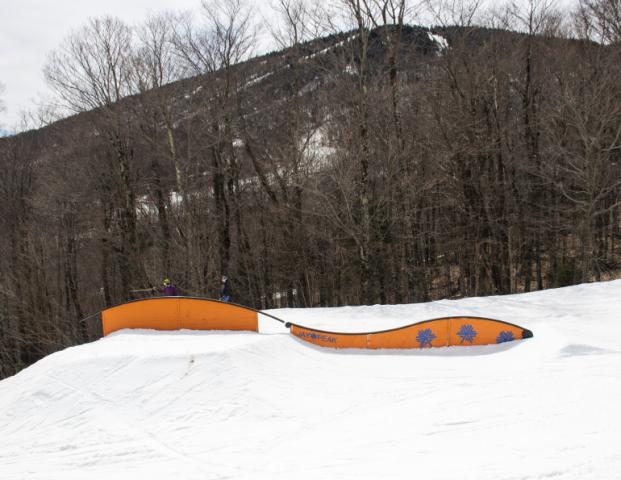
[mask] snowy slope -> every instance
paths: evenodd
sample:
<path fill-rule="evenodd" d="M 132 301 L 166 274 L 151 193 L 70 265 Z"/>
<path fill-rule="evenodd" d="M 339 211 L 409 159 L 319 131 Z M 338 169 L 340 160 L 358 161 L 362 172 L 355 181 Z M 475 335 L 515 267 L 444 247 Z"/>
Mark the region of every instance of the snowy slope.
<path fill-rule="evenodd" d="M 272 311 L 285 319 L 317 327 L 352 331 L 388 328 L 438 316 L 462 314 L 486 316 L 514 322 L 534 331 L 534 339 L 495 346 L 446 348 L 420 351 L 330 351 L 299 342 L 273 321 L 261 322 L 262 333 L 121 331 L 97 342 L 57 352 L 0 384 L 0 479 L 287 479 L 581 479 L 621 479 L 621 410 L 621 280 L 515 296 L 477 298 L 412 305 Z"/>

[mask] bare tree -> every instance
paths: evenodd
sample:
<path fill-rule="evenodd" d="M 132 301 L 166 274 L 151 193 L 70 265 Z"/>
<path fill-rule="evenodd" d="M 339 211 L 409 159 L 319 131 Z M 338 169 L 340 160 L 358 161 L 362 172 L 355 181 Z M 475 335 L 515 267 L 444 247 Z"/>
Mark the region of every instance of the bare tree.
<path fill-rule="evenodd" d="M 234 145 L 234 122 L 237 114 L 241 87 L 238 64 L 250 56 L 254 43 L 254 34 L 250 7 L 241 0 L 211 0 L 202 2 L 203 23 L 195 27 L 191 18 L 186 17 L 178 24 L 175 39 L 176 48 L 188 71 L 205 76 L 201 86 L 202 94 L 211 101 L 205 108 L 204 120 L 207 124 L 208 149 L 211 157 L 211 173 L 218 226 L 219 250 L 219 272 L 228 273 L 231 256 L 232 226 L 238 230 L 238 249 L 244 245 L 239 198 L 240 164 Z"/>
<path fill-rule="evenodd" d="M 424 0 L 423 4 L 436 25 L 445 27 L 456 26 L 470 27 L 477 22 L 483 6 L 484 0 Z"/>
<path fill-rule="evenodd" d="M 356 84 L 353 113 L 355 120 L 356 135 L 359 146 L 358 159 L 358 170 L 356 174 L 356 189 L 359 214 L 354 216 L 357 226 L 357 233 L 354 237 L 358 248 L 358 259 L 360 266 L 360 301 L 364 303 L 371 302 L 371 295 L 372 233 L 371 181 L 369 175 L 369 167 L 371 159 L 369 121 L 369 52 L 369 42 L 372 25 L 372 19 L 368 14 L 365 4 L 359 0 L 343 0 L 342 4 L 345 9 L 354 28 L 354 38 L 351 42 L 352 47 L 351 56 L 351 65 L 354 65 L 356 76 Z"/>
<path fill-rule="evenodd" d="M 279 17 L 279 21 L 275 22 L 266 19 L 265 22 L 270 32 L 272 37 L 281 48 L 287 48 L 318 37 L 321 35 L 323 28 L 321 20 L 323 11 L 320 4 L 306 0 L 273 0 L 271 3 L 271 8 Z"/>
<path fill-rule="evenodd" d="M 621 105 L 616 100 L 620 94 L 618 77 L 621 73 L 614 54 L 608 51 L 601 51 L 589 43 L 577 45 L 568 52 L 563 66 L 566 74 L 563 82 L 559 84 L 559 94 L 550 102 L 551 107 L 548 111 L 550 122 L 545 126 L 553 140 L 548 150 L 548 161 L 544 164 L 545 172 L 566 201 L 562 214 L 571 218 L 565 220 L 574 224 L 577 241 L 579 275 L 577 281 L 589 281 L 593 274 L 599 279 L 609 262 L 611 251 L 604 229 L 617 224 L 612 214 L 618 210 L 620 203 L 621 180 L 619 166 L 621 155 Z"/>
<path fill-rule="evenodd" d="M 243 0 L 203 0 L 201 13 L 203 17 L 203 23 L 197 26 L 189 15 L 182 16 L 177 26 L 175 38 L 175 44 L 179 54 L 184 61 L 187 69 L 195 74 L 205 74 L 228 68 L 248 58 L 252 48 L 254 38 L 251 17 L 252 11 Z"/>
<path fill-rule="evenodd" d="M 66 106 L 75 112 L 86 111 L 112 105 L 127 96 L 135 92 L 132 81 L 132 33 L 130 28 L 118 19 L 111 17 L 104 17 L 89 20 L 88 24 L 67 37 L 62 45 L 51 53 L 44 68 L 44 75 L 49 84 Z"/>
<path fill-rule="evenodd" d="M 175 188 L 176 198 L 184 205 L 186 196 L 185 169 L 179 154 L 174 125 L 181 100 L 178 90 L 164 87 L 181 78 L 183 71 L 173 40 L 177 18 L 174 14 L 167 12 L 149 18 L 136 29 L 136 46 L 132 61 L 137 90 L 142 94 L 136 103 L 138 122 L 146 140 L 149 160 L 149 190 L 157 211 L 160 234 L 158 243 L 161 247 L 161 276 L 171 276 L 171 265 L 170 252 L 172 239 L 169 208 L 173 194 L 165 186 L 165 173 L 170 165 L 174 168 Z"/>
<path fill-rule="evenodd" d="M 605 43 L 610 44 L 621 42 L 621 0 L 580 0 L 576 14 L 580 31 L 588 38 Z"/>
<path fill-rule="evenodd" d="M 100 152 L 104 158 L 97 162 L 101 181 L 99 186 L 104 215 L 102 235 L 102 243 L 108 244 L 117 231 L 120 239 L 114 247 L 122 281 L 122 296 L 131 298 L 133 290 L 146 281 L 139 256 L 136 210 L 136 191 L 134 173 L 134 149 L 132 143 L 132 124 L 123 105 L 124 98 L 136 91 L 132 30 L 120 20 L 112 17 L 105 17 L 100 19 L 92 19 L 81 29 L 71 34 L 58 49 L 52 52 L 44 69 L 46 79 L 66 107 L 76 112 L 81 112 L 96 109 L 103 115 L 93 123 L 93 133 L 107 140 L 107 148 Z M 110 164 L 110 171 L 100 168 Z M 108 280 L 102 279 L 105 286 Z"/>
<path fill-rule="evenodd" d="M 410 178 L 413 163 L 411 153 L 407 151 L 406 140 L 403 129 L 402 112 L 402 85 L 399 78 L 401 65 L 403 30 L 408 19 L 415 13 L 406 0 L 365 0 L 364 4 L 366 12 L 374 28 L 379 32 L 386 49 L 385 69 L 387 74 L 390 96 L 391 123 L 386 132 L 386 161 L 395 164 L 394 173 L 387 181 L 394 192 L 395 202 L 386 209 L 385 218 L 376 225 L 376 230 L 382 232 L 376 248 L 386 250 L 377 253 L 377 270 L 375 274 L 380 280 L 380 302 L 386 303 L 386 271 L 390 264 L 392 289 L 396 293 L 395 301 L 402 301 L 403 265 L 415 256 L 406 248 L 397 248 L 394 244 L 394 239 L 400 236 L 415 235 L 410 214 L 413 210 L 407 199 L 407 191 L 412 186 L 402 180 Z M 415 290 L 414 281 L 415 267 L 411 261 L 406 269 L 409 292 L 405 296 L 410 299 Z M 395 215 L 396 211 L 403 221 L 396 220 Z"/>

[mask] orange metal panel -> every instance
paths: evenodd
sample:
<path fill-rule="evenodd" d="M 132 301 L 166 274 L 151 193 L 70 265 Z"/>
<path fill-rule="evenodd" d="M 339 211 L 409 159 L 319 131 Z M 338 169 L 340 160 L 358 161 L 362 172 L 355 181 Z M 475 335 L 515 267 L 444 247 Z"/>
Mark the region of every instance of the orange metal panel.
<path fill-rule="evenodd" d="M 450 337 L 449 344 L 456 346 L 461 345 L 465 346 L 472 345 L 484 345 L 500 343 L 513 340 L 518 340 L 523 338 L 524 329 L 520 327 L 503 322 L 490 319 L 474 318 L 470 317 L 450 318 Z"/>
<path fill-rule="evenodd" d="M 178 311 L 179 308 L 178 299 L 169 299 L 148 300 L 133 302 L 109 308 L 102 312 L 103 332 L 104 336 L 115 331 L 128 328 L 136 329 L 176 330 L 180 327 Z"/>
<path fill-rule="evenodd" d="M 203 330 L 243 330 L 258 331 L 258 312 L 238 306 L 214 301 L 177 297 L 160 297 L 162 298 L 147 299 L 128 303 L 107 309 L 102 312 L 103 334 L 107 335 L 112 332 L 122 329 L 143 329 L 166 330 L 190 329 Z"/>
<path fill-rule="evenodd" d="M 392 348 L 399 349 L 441 347 L 448 345 L 448 335 L 449 327 L 447 319 L 440 319 L 421 323 L 389 331 L 369 334 L 369 348 L 376 349 L 388 349 Z"/>
<path fill-rule="evenodd" d="M 338 348 L 399 349 L 442 347 L 451 345 L 458 346 L 497 344 L 509 341 L 532 337 L 532 332 L 515 325 L 496 320 L 477 317 L 447 317 L 425 321 L 395 329 L 385 331 L 347 334 L 336 332 L 322 331 L 290 324 L 291 333 L 304 341 L 325 347 Z"/>
<path fill-rule="evenodd" d="M 356 334 L 352 335 L 340 333 L 332 333 L 300 327 L 295 325 L 291 325 L 291 333 L 297 337 L 307 342 L 325 347 L 336 348 L 368 348 L 367 343 L 367 334 Z"/>
<path fill-rule="evenodd" d="M 185 329 L 206 330 L 243 330 L 258 331 L 258 316 L 255 311 L 225 303 L 213 302 L 197 299 L 181 299 L 180 308 L 180 320 L 181 328 Z"/>

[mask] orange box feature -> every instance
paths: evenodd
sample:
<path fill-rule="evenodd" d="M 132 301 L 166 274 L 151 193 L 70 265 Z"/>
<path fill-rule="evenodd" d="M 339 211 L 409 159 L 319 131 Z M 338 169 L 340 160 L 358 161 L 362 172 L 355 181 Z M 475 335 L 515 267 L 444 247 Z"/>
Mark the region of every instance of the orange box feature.
<path fill-rule="evenodd" d="M 292 334 L 303 340 L 320 346 L 334 348 L 398 349 L 426 348 L 450 346 L 462 346 L 495 344 L 532 337 L 532 332 L 519 326 L 502 321 L 478 317 L 446 317 L 424 321 L 393 329 L 383 331 L 359 333 L 343 333 L 318 330 L 289 323 L 287 324 Z"/>
<path fill-rule="evenodd" d="M 532 337 L 532 332 L 512 324 L 496 320 L 472 317 L 455 317 L 450 319 L 450 332 L 449 345 L 457 346 L 462 345 L 484 345 L 502 343 L 515 340 Z"/>
<path fill-rule="evenodd" d="M 388 348 L 402 349 L 440 347 L 447 346 L 449 323 L 448 319 L 438 319 L 429 321 L 422 322 L 412 325 L 382 332 L 372 333 L 368 334 L 369 338 L 369 348 L 377 349 Z"/>
<path fill-rule="evenodd" d="M 121 329 L 139 329 L 172 330 L 186 329 L 199 330 L 235 330 L 258 331 L 258 315 L 256 311 L 232 304 L 212 300 L 181 297 L 160 297 L 151 299 L 140 300 L 116 306 L 102 311 L 103 332 L 104 336 Z"/>
<path fill-rule="evenodd" d="M 320 330 L 310 329 L 292 324 L 290 330 L 293 335 L 307 342 L 325 347 L 338 348 L 368 348 L 367 338 L 367 334 L 354 334 L 325 332 Z"/>

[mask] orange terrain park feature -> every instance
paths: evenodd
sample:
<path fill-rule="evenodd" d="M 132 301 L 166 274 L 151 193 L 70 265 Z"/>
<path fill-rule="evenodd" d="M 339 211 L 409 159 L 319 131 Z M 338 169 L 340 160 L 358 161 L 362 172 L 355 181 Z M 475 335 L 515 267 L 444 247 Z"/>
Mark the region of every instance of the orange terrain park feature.
<path fill-rule="evenodd" d="M 520 339 L 530 338 L 534 335 L 530 330 L 502 321 L 479 317 L 466 317 L 456 316 L 428 320 L 405 326 L 383 331 L 355 333 L 332 332 L 314 329 L 290 323 L 286 324 L 293 335 L 304 341 L 324 347 L 335 348 L 382 349 L 407 349 L 454 346 L 467 346 L 497 344 Z"/>
<path fill-rule="evenodd" d="M 284 321 L 270 314 L 239 305 L 201 298 L 181 297 L 160 297 L 130 302 L 103 310 L 101 316 L 104 336 L 122 329 L 184 330 L 200 330 L 259 331 L 258 315 L 262 315 L 284 324 L 292 334 L 301 340 L 323 347 L 339 349 L 347 348 L 368 349 L 415 349 L 435 347 L 487 345 L 531 338 L 534 334 L 529 330 L 507 322 L 482 317 L 460 316 L 437 318 L 383 331 L 352 333 L 325 331 Z"/>

